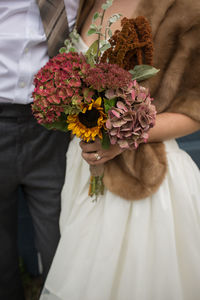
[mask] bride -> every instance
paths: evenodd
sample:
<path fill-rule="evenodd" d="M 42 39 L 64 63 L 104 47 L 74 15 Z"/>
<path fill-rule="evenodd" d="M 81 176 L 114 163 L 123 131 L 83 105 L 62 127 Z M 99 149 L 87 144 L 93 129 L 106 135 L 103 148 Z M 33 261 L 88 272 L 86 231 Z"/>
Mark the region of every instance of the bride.
<path fill-rule="evenodd" d="M 65 184 L 62 193 L 62 210 L 60 219 L 61 239 L 41 296 L 41 300 L 198 300 L 200 293 L 200 176 L 198 168 L 189 156 L 177 146 L 175 138 L 189 134 L 200 129 L 200 99 L 199 80 L 200 76 L 199 55 L 200 41 L 196 38 L 200 32 L 200 6 L 198 0 L 194 0 L 192 5 L 185 0 L 135 0 L 115 0 L 112 6 L 107 10 L 105 19 L 113 13 L 120 13 L 129 18 L 142 15 L 148 18 L 152 26 L 155 50 L 155 66 L 160 69 L 159 74 L 147 82 L 158 113 L 155 126 L 150 130 L 148 143 L 140 145 L 136 151 L 122 151 L 116 146 L 112 146 L 107 150 L 103 150 L 98 140 L 92 144 L 86 144 L 73 137 L 67 154 L 67 168 Z M 89 176 L 89 164 L 96 165 L 105 164 L 104 182 L 106 187 L 103 195 L 95 202 L 88 196 Z M 96 1 L 81 31 L 82 40 L 81 47 L 87 48 L 93 41 L 93 36 L 86 36 L 94 12 L 99 11 L 103 1 Z M 119 22 L 114 25 L 113 31 L 120 26 Z"/>

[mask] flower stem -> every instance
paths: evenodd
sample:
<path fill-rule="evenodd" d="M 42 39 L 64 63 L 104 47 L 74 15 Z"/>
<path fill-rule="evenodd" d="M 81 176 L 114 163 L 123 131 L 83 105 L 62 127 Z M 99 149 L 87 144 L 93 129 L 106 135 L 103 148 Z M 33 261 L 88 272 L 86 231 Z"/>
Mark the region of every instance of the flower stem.
<path fill-rule="evenodd" d="M 97 53 L 96 60 L 97 64 L 99 60 L 99 56 L 100 44 L 101 30 L 102 29 L 101 26 L 102 26 L 105 13 L 106 10 L 104 9 L 101 16 L 100 26 L 100 30 L 98 34 L 98 40 Z"/>

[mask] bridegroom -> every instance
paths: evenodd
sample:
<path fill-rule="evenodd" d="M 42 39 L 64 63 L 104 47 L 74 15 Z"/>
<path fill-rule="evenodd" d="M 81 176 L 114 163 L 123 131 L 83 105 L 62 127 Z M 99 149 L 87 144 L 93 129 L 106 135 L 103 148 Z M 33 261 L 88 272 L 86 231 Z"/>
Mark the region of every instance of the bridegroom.
<path fill-rule="evenodd" d="M 17 189 L 20 184 L 23 188 L 24 192 L 34 224 L 36 245 L 42 259 L 43 279 L 46 277 L 56 249 L 59 238 L 59 227 L 58 223 L 60 211 L 60 195 L 64 180 L 66 155 L 69 139 L 67 134 L 56 131 L 49 131 L 37 124 L 32 115 L 31 108 L 33 85 L 32 85 L 34 74 L 47 62 L 49 58 L 57 54 L 68 34 L 72 29 L 78 16 L 77 25 L 79 29 L 94 1 L 76 0 L 30 0 L 22 1 L 11 0 L 7 1 L 0 1 L 0 76 L 1 80 L 0 89 L 0 210 L 0 300 L 24 300 L 23 290 L 20 280 L 17 244 Z"/>

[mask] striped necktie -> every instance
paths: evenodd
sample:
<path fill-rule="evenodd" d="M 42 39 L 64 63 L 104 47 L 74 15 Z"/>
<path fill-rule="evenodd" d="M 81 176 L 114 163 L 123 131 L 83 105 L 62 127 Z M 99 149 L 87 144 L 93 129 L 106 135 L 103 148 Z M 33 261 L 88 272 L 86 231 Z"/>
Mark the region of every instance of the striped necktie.
<path fill-rule="evenodd" d="M 43 24 L 47 39 L 48 47 L 48 53 L 50 57 L 52 57 L 58 53 L 58 51 L 63 45 L 64 40 L 68 37 L 69 31 L 67 17 L 66 13 L 65 8 L 64 0 L 37 0 L 38 5 L 40 10 L 40 13 Z"/>

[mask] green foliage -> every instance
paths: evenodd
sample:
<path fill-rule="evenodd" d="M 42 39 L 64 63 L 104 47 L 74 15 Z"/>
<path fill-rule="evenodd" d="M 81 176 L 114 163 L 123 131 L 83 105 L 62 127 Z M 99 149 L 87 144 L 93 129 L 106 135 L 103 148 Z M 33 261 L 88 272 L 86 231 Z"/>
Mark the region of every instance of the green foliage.
<path fill-rule="evenodd" d="M 64 115 L 63 122 L 66 122 L 66 116 L 69 115 L 73 114 L 77 114 L 81 111 L 77 106 L 75 102 L 75 100 L 73 104 L 72 102 L 72 105 L 66 105 L 64 108 Z"/>
<path fill-rule="evenodd" d="M 76 44 L 77 44 L 80 38 L 80 36 L 77 32 L 76 28 L 74 28 L 72 32 L 69 34 L 69 38 L 64 41 L 64 47 L 60 48 L 59 52 L 62 53 L 77 52 Z"/>
<path fill-rule="evenodd" d="M 121 14 L 115 14 L 110 17 L 107 23 L 107 25 L 103 34 L 102 31 L 102 25 L 105 13 L 105 12 L 112 4 L 113 0 L 107 0 L 101 7 L 103 11 L 104 12 L 100 13 L 96 12 L 93 17 L 92 23 L 86 35 L 90 35 L 95 34 L 98 36 L 97 41 L 95 41 L 95 49 L 93 45 L 92 46 L 92 47 L 87 54 L 88 58 L 88 62 L 92 65 L 98 62 L 99 58 L 104 52 L 105 51 L 111 47 L 110 43 L 107 40 L 107 34 L 110 38 L 112 36 L 112 32 L 110 28 L 110 26 L 118 20 L 121 16 Z M 100 25 L 96 25 L 95 23 L 97 19 L 100 19 Z"/>
<path fill-rule="evenodd" d="M 57 130 L 65 132 L 69 131 L 68 130 L 68 126 L 66 120 L 66 118 L 64 119 L 61 120 L 61 119 L 57 122 L 42 124 L 46 129 L 51 130 Z"/>
<path fill-rule="evenodd" d="M 119 20 L 122 15 L 120 14 L 113 14 L 108 20 L 108 25 L 109 27 L 114 23 Z"/>
<path fill-rule="evenodd" d="M 98 40 L 97 40 L 95 41 L 94 41 L 87 51 L 85 55 L 87 59 L 87 62 L 92 66 L 94 66 L 96 62 L 95 60 L 95 56 L 98 50 Z"/>
<path fill-rule="evenodd" d="M 97 18 L 101 17 L 99 16 L 101 15 L 97 12 L 96 12 L 93 17 L 93 22 L 97 20 Z"/>
<path fill-rule="evenodd" d="M 100 49 L 99 49 L 101 53 L 102 53 L 111 47 L 111 45 L 108 41 L 104 40 L 102 41 L 101 41 L 100 45 L 101 45 Z"/>
<path fill-rule="evenodd" d="M 69 35 L 70 39 L 72 42 L 73 43 L 75 43 L 79 41 L 80 37 L 79 33 L 77 31 L 75 27 Z"/>
<path fill-rule="evenodd" d="M 113 0 L 107 0 L 106 3 L 102 4 L 102 8 L 103 10 L 107 10 L 111 5 L 112 7 Z"/>
<path fill-rule="evenodd" d="M 59 49 L 59 53 L 65 53 L 66 51 L 66 47 L 63 47 Z"/>
<path fill-rule="evenodd" d="M 93 28 L 90 28 L 87 33 L 88 36 L 94 34 L 98 33 L 97 32 L 97 30 Z"/>
<path fill-rule="evenodd" d="M 110 141 L 109 137 L 106 133 L 105 131 L 102 132 L 103 138 L 101 142 L 102 148 L 105 149 L 109 149 L 110 145 Z"/>
<path fill-rule="evenodd" d="M 157 69 L 154 67 L 147 65 L 136 65 L 133 70 L 128 71 L 131 73 L 132 77 L 133 80 L 137 80 L 139 82 L 147 79 L 155 75 L 159 72 L 159 69 Z"/>
<path fill-rule="evenodd" d="M 109 110 L 113 107 L 115 107 L 116 102 L 116 98 L 110 99 L 108 99 L 104 98 L 104 105 L 105 113 L 107 114 Z"/>
<path fill-rule="evenodd" d="M 109 38 L 112 37 L 112 32 L 110 28 L 109 27 L 107 31 Z"/>

